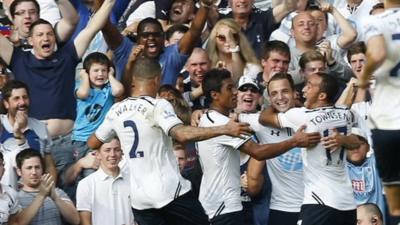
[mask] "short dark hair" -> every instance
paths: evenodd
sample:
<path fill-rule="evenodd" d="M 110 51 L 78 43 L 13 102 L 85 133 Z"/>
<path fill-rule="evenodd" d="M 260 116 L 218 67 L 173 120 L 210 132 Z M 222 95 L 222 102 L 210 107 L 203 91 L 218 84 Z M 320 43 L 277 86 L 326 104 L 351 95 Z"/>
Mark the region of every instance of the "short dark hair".
<path fill-rule="evenodd" d="M 51 23 L 46 20 L 39 18 L 39 19 L 32 23 L 29 29 L 29 36 L 32 36 L 34 28 L 39 25 L 49 25 L 53 31 L 54 33 L 54 29 Z"/>
<path fill-rule="evenodd" d="M 203 92 L 205 95 L 207 102 L 210 103 L 212 102 L 211 91 L 221 92 L 222 84 L 223 80 L 231 78 L 231 74 L 228 70 L 224 69 L 212 69 L 207 72 L 206 73 L 202 82 L 202 86 Z"/>
<path fill-rule="evenodd" d="M 321 92 L 326 93 L 328 103 L 334 103 L 338 92 L 339 86 L 338 81 L 333 76 L 323 72 L 316 72 L 318 73 L 313 73 L 318 76 L 322 79 L 319 87 L 320 91 Z"/>
<path fill-rule="evenodd" d="M 385 9 L 384 4 L 385 3 L 380 2 L 376 4 L 375 4 L 370 11 L 369 13 L 371 16 L 373 12 L 378 9 Z"/>
<path fill-rule="evenodd" d="M 16 7 L 23 2 L 32 2 L 35 6 L 37 10 L 38 16 L 40 13 L 40 7 L 39 3 L 35 0 L 14 0 L 11 4 L 9 9 L 10 11 L 10 12 L 12 19 L 14 19 L 16 11 Z"/>
<path fill-rule="evenodd" d="M 320 7 L 316 5 L 310 5 L 306 7 L 306 10 L 311 12 L 314 11 L 319 11 L 323 13 L 327 24 L 328 24 L 328 14 L 326 12 L 322 11 Z"/>
<path fill-rule="evenodd" d="M 158 94 L 161 94 L 163 92 L 169 92 L 176 98 L 182 98 L 183 100 L 182 93 L 180 91 L 173 86 L 169 84 L 165 84 L 161 86 L 160 87 L 158 91 Z"/>
<path fill-rule="evenodd" d="M 347 59 L 349 63 L 351 62 L 351 58 L 353 55 L 363 53 L 361 54 L 366 54 L 366 47 L 365 42 L 359 42 L 355 43 L 348 48 L 347 55 Z"/>
<path fill-rule="evenodd" d="M 4 161 L 4 157 L 2 152 L 0 152 L 0 160 L 3 161 Z"/>
<path fill-rule="evenodd" d="M 322 53 L 316 50 L 311 50 L 302 54 L 299 60 L 299 65 L 302 70 L 304 70 L 306 66 L 307 63 L 314 61 L 321 61 L 325 63 L 326 63 L 326 59 L 325 58 L 323 54 L 322 56 Z"/>
<path fill-rule="evenodd" d="M 162 33 L 163 31 L 163 29 L 161 24 L 157 19 L 150 17 L 148 17 L 144 19 L 139 22 L 137 29 L 137 35 L 139 38 L 144 29 L 146 25 L 150 24 L 154 24 L 155 25 L 159 28 Z"/>
<path fill-rule="evenodd" d="M 295 87 L 293 78 L 292 77 L 289 73 L 280 72 L 275 74 L 270 78 L 270 79 L 267 84 L 268 95 L 269 93 L 269 88 L 268 90 L 269 84 L 273 81 L 282 80 L 286 80 L 288 81 L 290 86 L 293 91 L 295 91 Z"/>
<path fill-rule="evenodd" d="M 291 55 L 289 46 L 285 43 L 281 41 L 277 40 L 272 40 L 274 41 L 269 41 L 264 44 L 262 51 L 262 56 L 264 59 L 268 59 L 270 56 L 271 52 L 275 51 L 286 56 L 288 56 L 290 62 Z"/>
<path fill-rule="evenodd" d="M 100 52 L 95 52 L 91 53 L 85 58 L 83 63 L 83 67 L 89 75 L 90 67 L 95 63 L 107 66 L 107 70 L 108 69 L 113 66 L 112 65 L 112 64 L 108 57 L 104 54 Z"/>
<path fill-rule="evenodd" d="M 175 32 L 182 33 L 186 33 L 189 29 L 188 27 L 182 24 L 176 24 L 168 28 L 166 32 L 165 33 L 165 39 L 168 40 L 170 39 Z"/>
<path fill-rule="evenodd" d="M 41 165 L 43 170 L 45 169 L 45 165 L 44 160 L 42 156 L 39 152 L 40 151 L 33 149 L 29 148 L 19 152 L 16 156 L 16 160 L 17 168 L 20 169 L 22 168 L 23 162 L 27 159 L 35 157 L 38 157 L 40 160 Z"/>
<path fill-rule="evenodd" d="M 10 97 L 13 90 L 16 89 L 24 88 L 27 92 L 29 97 L 29 91 L 28 87 L 24 82 L 16 80 L 9 80 L 5 85 L 2 90 L 2 99 L 8 101 L 8 100 Z"/>
<path fill-rule="evenodd" d="M 154 59 L 151 59 L 144 56 L 139 55 L 134 64 L 130 70 L 126 70 L 123 76 L 123 82 L 125 94 L 126 97 L 129 97 L 132 86 L 133 77 L 135 77 L 135 79 L 151 79 L 157 76 L 161 76 L 161 67 L 158 60 Z"/>

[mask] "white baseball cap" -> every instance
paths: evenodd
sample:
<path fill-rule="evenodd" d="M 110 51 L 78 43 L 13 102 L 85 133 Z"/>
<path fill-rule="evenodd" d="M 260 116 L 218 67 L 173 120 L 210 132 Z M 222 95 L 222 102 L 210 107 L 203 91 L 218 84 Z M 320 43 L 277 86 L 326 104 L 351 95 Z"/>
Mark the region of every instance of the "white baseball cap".
<path fill-rule="evenodd" d="M 245 75 L 244 75 L 240 77 L 238 84 L 238 88 L 239 90 L 242 86 L 246 85 L 250 85 L 254 86 L 257 90 L 260 90 L 257 80 Z"/>

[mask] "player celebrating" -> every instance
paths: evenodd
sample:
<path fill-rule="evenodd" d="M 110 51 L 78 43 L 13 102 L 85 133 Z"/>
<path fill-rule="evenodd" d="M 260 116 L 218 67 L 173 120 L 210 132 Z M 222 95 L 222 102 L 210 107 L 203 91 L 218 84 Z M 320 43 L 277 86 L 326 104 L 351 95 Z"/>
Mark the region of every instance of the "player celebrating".
<path fill-rule="evenodd" d="M 211 128 L 200 128 L 183 125 L 181 120 L 177 117 L 170 103 L 164 99 L 155 99 L 158 90 L 161 82 L 161 68 L 157 61 L 141 57 L 135 62 L 131 71 L 132 82 L 131 97 L 114 105 L 107 114 L 105 120 L 90 138 L 88 144 L 91 148 L 95 149 L 112 138 L 116 134 L 120 139 L 122 148 L 127 159 L 130 175 L 131 199 L 135 220 L 141 225 L 164 224 L 200 225 L 209 223 L 199 202 L 195 199 L 190 191 L 190 182 L 181 176 L 173 151 L 171 137 L 180 142 L 185 142 L 191 140 L 200 140 L 220 135 L 230 135 L 239 136 L 242 131 L 250 132 L 248 125 L 237 123 L 232 120 L 229 124 Z"/>
<path fill-rule="evenodd" d="M 352 188 L 345 165 L 345 149 L 352 149 L 360 146 L 356 136 L 349 134 L 355 120 L 352 112 L 345 108 L 339 108 L 334 106 L 334 99 L 338 90 L 338 82 L 331 76 L 324 73 L 317 73 L 309 76 L 307 83 L 303 90 L 304 96 L 306 100 L 303 108 L 293 108 L 283 113 L 276 114 L 271 107 L 263 111 L 260 116 L 260 123 L 275 127 L 289 127 L 297 130 L 303 124 L 307 125 L 306 131 L 320 132 L 323 137 L 321 142 L 315 146 L 303 149 L 304 181 L 304 199 L 301 207 L 299 225 L 306 225 L 316 224 L 321 225 L 352 225 L 356 224 L 356 204 L 353 195 Z"/>
<path fill-rule="evenodd" d="M 304 127 L 300 127 L 293 137 L 287 139 L 279 143 L 259 145 L 252 141 L 250 135 L 245 139 L 229 137 L 224 135 L 197 142 L 199 154 L 203 167 L 203 175 L 200 190 L 199 198 L 210 220 L 213 225 L 243 225 L 242 207 L 240 193 L 240 169 L 239 150 L 259 160 L 263 160 L 274 157 L 287 151 L 297 146 L 305 147 L 317 143 L 320 139 L 320 135 L 316 133 L 307 134 L 303 132 Z M 203 91 L 206 95 L 206 99 L 211 102 L 210 110 L 201 117 L 199 127 L 215 127 L 225 124 L 229 121 L 229 114 L 236 106 L 237 100 L 236 96 L 237 92 L 233 81 L 230 72 L 226 70 L 213 69 L 206 73 L 203 82 Z"/>
<path fill-rule="evenodd" d="M 385 8 L 385 12 L 374 16 L 374 19 L 368 20 L 370 23 L 366 24 L 364 29 L 367 46 L 367 57 L 366 64 L 360 78 L 360 87 L 366 87 L 373 73 L 376 79 L 376 87 L 369 117 L 369 125 L 371 128 L 378 171 L 383 183 L 388 202 L 390 212 L 394 218 L 393 224 L 400 224 L 400 152 L 398 148 L 400 145 L 400 82 L 399 74 L 400 64 L 400 26 L 399 22 L 400 18 L 400 0 L 387 0 L 384 2 Z"/>

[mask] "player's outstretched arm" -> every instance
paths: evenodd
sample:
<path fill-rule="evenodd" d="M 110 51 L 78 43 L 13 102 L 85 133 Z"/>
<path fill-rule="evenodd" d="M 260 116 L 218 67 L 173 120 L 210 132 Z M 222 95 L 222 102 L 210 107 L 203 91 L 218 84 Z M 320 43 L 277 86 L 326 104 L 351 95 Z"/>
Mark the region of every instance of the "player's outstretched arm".
<path fill-rule="evenodd" d="M 250 128 L 249 124 L 245 123 L 237 122 L 232 119 L 226 124 L 221 126 L 209 127 L 200 127 L 186 126 L 181 124 L 173 127 L 170 131 L 169 134 L 171 137 L 180 142 L 195 141 L 199 141 L 211 138 L 222 135 L 227 135 L 237 137 L 242 137 L 242 135 L 248 136 L 253 134 L 253 130 Z"/>
<path fill-rule="evenodd" d="M 248 154 L 252 157 L 257 160 L 264 160 L 272 158 L 284 153 L 289 150 L 295 147 L 307 147 L 312 146 L 318 143 L 321 138 L 319 132 L 307 133 L 304 132 L 305 127 L 303 124 L 296 132 L 293 137 L 284 141 L 278 143 L 258 145 L 254 141 L 250 140 L 243 144 L 239 149 L 239 150 Z"/>

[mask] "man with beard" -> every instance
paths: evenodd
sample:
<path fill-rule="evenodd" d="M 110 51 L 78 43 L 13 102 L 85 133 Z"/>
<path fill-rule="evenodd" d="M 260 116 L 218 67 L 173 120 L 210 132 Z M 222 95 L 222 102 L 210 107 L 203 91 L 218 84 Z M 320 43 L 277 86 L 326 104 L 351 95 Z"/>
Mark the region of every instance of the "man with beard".
<path fill-rule="evenodd" d="M 49 173 L 55 178 L 57 174 L 55 168 L 54 162 L 50 150 L 50 139 L 47 130 L 46 125 L 40 121 L 34 118 L 28 117 L 29 105 L 30 103 L 28 89 L 26 85 L 19 81 L 12 80 L 7 83 L 3 89 L 3 101 L 4 107 L 7 111 L 7 114 L 1 114 L 0 118 L 2 129 L 0 137 L 1 149 L 4 155 L 5 171 L 2 181 L 3 184 L 9 185 L 16 189 L 17 185 L 18 177 L 15 170 L 16 166 L 15 161 L 15 156 L 22 150 L 28 148 L 34 149 L 44 155 L 44 159 L 47 171 Z"/>

